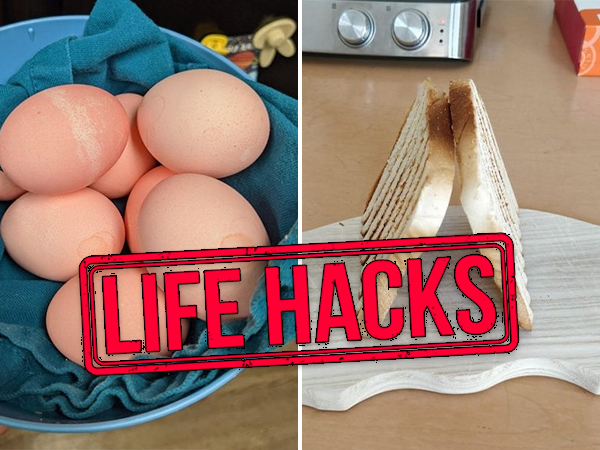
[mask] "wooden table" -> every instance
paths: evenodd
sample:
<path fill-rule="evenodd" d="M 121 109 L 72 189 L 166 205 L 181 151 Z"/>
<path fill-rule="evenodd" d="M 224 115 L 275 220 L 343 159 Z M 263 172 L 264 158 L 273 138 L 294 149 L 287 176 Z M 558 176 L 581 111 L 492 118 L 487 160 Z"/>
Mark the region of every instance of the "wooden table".
<path fill-rule="evenodd" d="M 406 112 L 415 96 L 417 84 L 429 76 L 438 87 L 446 88 L 450 79 L 473 78 L 487 107 L 520 207 L 546 211 L 600 224 L 600 78 L 577 78 L 553 14 L 553 1 L 507 1 L 491 0 L 480 32 L 473 62 L 366 59 L 339 58 L 303 55 L 303 229 L 308 230 L 361 214 L 368 194 L 388 156 Z M 418 391 L 398 391 L 381 394 L 345 412 L 325 412 L 303 407 L 303 441 L 305 448 L 462 448 L 600 448 L 600 428 L 596 423 L 600 413 L 600 399 L 574 386 L 553 379 L 523 378 L 510 381 L 478 394 L 454 396 Z M 455 189 L 451 203 L 458 204 L 458 193 Z"/>
<path fill-rule="evenodd" d="M 84 450 L 89 449 L 209 449 L 240 450 L 272 448 L 277 449 L 297 449 L 298 435 L 298 400 L 297 366 L 248 369 L 209 397 L 179 412 L 155 421 L 135 427 L 100 433 L 63 434 L 38 433 L 12 429 L 0 438 L 0 449 Z"/>

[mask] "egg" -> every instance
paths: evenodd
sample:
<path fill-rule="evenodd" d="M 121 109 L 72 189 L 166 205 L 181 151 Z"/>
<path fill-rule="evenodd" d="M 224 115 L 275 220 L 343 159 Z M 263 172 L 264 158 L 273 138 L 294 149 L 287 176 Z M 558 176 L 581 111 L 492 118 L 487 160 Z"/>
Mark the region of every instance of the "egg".
<path fill-rule="evenodd" d="M 125 214 L 126 236 L 130 250 L 134 253 L 140 253 L 142 250 L 139 244 L 138 229 L 138 216 L 143 202 L 151 190 L 159 183 L 175 173 L 163 166 L 159 166 L 149 171 L 136 183 L 129 196 L 127 201 Z"/>
<path fill-rule="evenodd" d="M 262 246 L 269 245 L 268 235 L 260 218 L 249 202 L 235 190 L 223 182 L 207 176 L 196 174 L 180 174 L 169 177 L 160 183 L 149 193 L 140 210 L 138 228 L 141 248 L 146 252 L 155 252 Z M 198 318 L 206 320 L 203 270 L 215 270 L 225 268 L 239 268 L 241 272 L 241 282 L 220 283 L 220 297 L 222 301 L 238 301 L 238 313 L 234 315 L 223 315 L 222 320 L 231 320 L 248 317 L 250 309 L 250 302 L 256 285 L 266 266 L 266 261 L 253 261 L 251 262 L 186 266 L 186 270 L 200 270 L 200 284 L 186 284 L 179 287 L 181 305 L 193 305 L 197 307 Z M 157 274 L 157 282 L 164 287 L 164 272 L 182 269 L 179 267 L 165 267 L 155 268 L 149 267 L 148 270 Z"/>
<path fill-rule="evenodd" d="M 148 149 L 160 163 L 177 173 L 198 173 L 220 178 L 234 174 L 248 167 L 261 155 L 268 141 L 270 129 L 269 117 L 265 106 L 259 96 L 246 83 L 231 75 L 218 71 L 206 69 L 198 69 L 181 72 L 164 79 L 149 90 L 141 104 L 138 113 L 138 125 L 141 137 Z"/>
<path fill-rule="evenodd" d="M 89 188 L 56 197 L 27 193 L 12 203 L 3 216 L 0 226 L 0 233 L 8 253 L 22 268 L 42 278 L 58 281 L 67 281 L 78 273 L 79 265 L 84 258 L 90 255 L 118 254 L 124 245 L 125 233 L 123 221 L 118 209 L 103 195 Z"/>
<path fill-rule="evenodd" d="M 91 86 L 74 84 L 54 87 L 40 92 L 28 98 L 13 110 L 0 130 L 0 166 L 15 184 L 30 192 L 46 195 L 57 195 L 73 192 L 94 183 L 112 167 L 122 154 L 129 136 L 129 126 L 127 114 L 117 99 L 107 91 Z"/>
<path fill-rule="evenodd" d="M 0 201 L 10 201 L 14 200 L 26 192 L 25 190 L 19 187 L 12 182 L 4 172 L 0 170 Z"/>
<path fill-rule="evenodd" d="M 156 161 L 145 147 L 139 135 L 137 124 L 137 111 L 142 99 L 141 95 L 128 93 L 115 96 L 128 114 L 130 131 L 129 138 L 121 156 L 112 168 L 90 187 L 113 199 L 123 197 L 129 194 L 136 183 L 143 175 L 156 165 Z"/>
<path fill-rule="evenodd" d="M 168 356 L 172 355 L 167 346 L 167 337 L 165 303 L 165 296 L 161 290 L 157 289 L 159 328 L 160 352 L 145 353 L 144 311 L 142 293 L 141 275 L 147 273 L 144 269 L 130 268 L 127 269 L 103 269 L 94 273 L 94 302 L 96 317 L 97 348 L 98 356 L 101 361 L 123 361 L 132 359 L 139 354 L 114 354 L 108 355 L 106 351 L 102 286 L 102 276 L 117 275 L 117 281 L 119 324 L 119 333 L 121 341 L 132 340 L 143 340 L 142 354 L 154 356 Z M 49 305 L 46 315 L 46 328 L 51 341 L 58 350 L 68 359 L 83 366 L 82 322 L 82 316 L 79 277 L 74 277 L 64 284 L 55 295 Z M 186 338 L 190 324 L 188 319 L 183 319 L 181 323 L 182 343 Z"/>

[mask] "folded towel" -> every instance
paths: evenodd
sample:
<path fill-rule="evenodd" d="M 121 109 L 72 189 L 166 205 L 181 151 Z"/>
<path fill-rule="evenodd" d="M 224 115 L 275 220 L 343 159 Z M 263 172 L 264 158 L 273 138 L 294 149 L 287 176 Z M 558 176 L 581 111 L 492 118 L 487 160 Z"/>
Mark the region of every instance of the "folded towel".
<path fill-rule="evenodd" d="M 0 410 L 7 410 L 11 404 L 29 412 L 59 414 L 65 418 L 89 420 L 107 410 L 124 409 L 133 412 L 147 411 L 177 400 L 207 385 L 225 372 L 221 370 L 106 376 L 96 377 L 63 357 L 52 345 L 45 330 L 45 314 L 48 303 L 62 284 L 40 279 L 17 266 L 5 252 L 0 239 Z M 171 74 L 189 69 L 214 68 L 209 61 L 163 32 L 129 0 L 98 0 L 90 16 L 83 37 L 66 37 L 41 50 L 4 85 L 0 85 L 0 125 L 19 103 L 37 92 L 56 85 L 79 83 L 98 86 L 114 94 L 129 92 L 144 94 L 150 87 Z M 272 128 L 268 146 L 257 162 L 243 172 L 224 179 L 252 204 L 264 222 L 272 243 L 291 244 L 297 242 L 297 158 L 298 154 L 297 127 L 297 101 L 256 82 L 244 79 L 261 97 L 269 112 Z M 268 343 L 264 281 L 260 281 L 254 296 L 249 320 L 225 324 L 223 332 L 245 334 L 246 352 L 253 353 L 272 350 Z M 192 327 L 184 349 L 174 356 L 197 356 L 221 353 L 207 350 L 205 324 L 197 319 Z M 270 263 L 281 267 L 282 295 L 293 296 L 291 269 L 292 260 Z M 284 315 L 284 335 L 287 341 L 295 339 L 293 316 Z M 8 206 L 9 202 L 0 202 L 0 218 Z"/>

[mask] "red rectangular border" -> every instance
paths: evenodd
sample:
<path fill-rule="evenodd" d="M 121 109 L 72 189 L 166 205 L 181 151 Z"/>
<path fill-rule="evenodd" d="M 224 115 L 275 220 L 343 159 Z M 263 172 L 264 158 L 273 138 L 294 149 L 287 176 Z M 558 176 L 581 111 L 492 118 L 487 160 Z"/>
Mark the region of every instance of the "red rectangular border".
<path fill-rule="evenodd" d="M 80 282 L 82 303 L 84 359 L 86 369 L 95 375 L 251 367 L 407 358 L 510 352 L 516 348 L 518 341 L 518 332 L 513 242 L 505 233 L 373 241 L 363 241 L 263 247 L 102 256 L 91 256 L 83 260 L 80 266 Z M 182 358 L 166 358 L 146 360 L 101 362 L 98 358 L 96 348 L 92 343 L 96 341 L 95 321 L 93 303 L 93 274 L 97 270 L 166 265 L 186 265 L 237 261 L 287 259 L 300 259 L 392 253 L 487 248 L 498 248 L 501 254 L 503 283 L 505 333 L 503 339 L 497 340 L 391 346 L 312 350 Z M 92 359 L 99 367 L 93 366 Z"/>

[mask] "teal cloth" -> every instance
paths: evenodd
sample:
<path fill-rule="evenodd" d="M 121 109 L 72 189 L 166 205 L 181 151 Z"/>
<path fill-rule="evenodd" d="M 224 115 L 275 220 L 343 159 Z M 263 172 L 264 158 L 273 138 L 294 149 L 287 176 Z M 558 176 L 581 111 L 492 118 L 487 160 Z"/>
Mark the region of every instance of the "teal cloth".
<path fill-rule="evenodd" d="M 179 399 L 209 383 L 225 372 L 217 370 L 96 377 L 62 357 L 49 340 L 44 324 L 47 305 L 61 284 L 40 279 L 18 267 L 5 252 L 0 239 L 0 405 L 7 402 L 31 412 L 42 413 L 51 411 L 73 419 L 88 419 L 110 409 L 121 408 L 134 412 L 147 411 Z M 129 92 L 143 94 L 152 86 L 169 75 L 184 70 L 211 67 L 199 55 L 184 48 L 164 33 L 129 0 L 99 0 L 92 11 L 83 38 L 67 37 L 47 46 L 28 62 L 4 85 L 0 86 L 0 125 L 20 102 L 37 92 L 56 85 L 75 83 L 95 85 L 115 94 Z M 240 192 L 255 208 L 264 222 L 272 243 L 292 244 L 297 242 L 297 101 L 256 82 L 244 80 L 261 96 L 269 112 L 272 130 L 267 148 L 257 162 L 244 171 L 224 180 Z M 224 333 L 243 333 L 246 338 L 246 351 L 252 353 L 272 350 L 268 344 L 264 283 L 261 279 L 254 296 L 249 320 L 225 324 Z M 196 320 L 183 350 L 174 356 L 194 356 L 220 353 L 207 350 L 204 322 Z M 291 260 L 270 263 L 281 267 L 283 295 L 292 297 Z M 287 342 L 296 338 L 292 315 L 286 314 L 284 318 L 284 335 Z M 0 218 L 10 204 L 0 201 Z"/>

